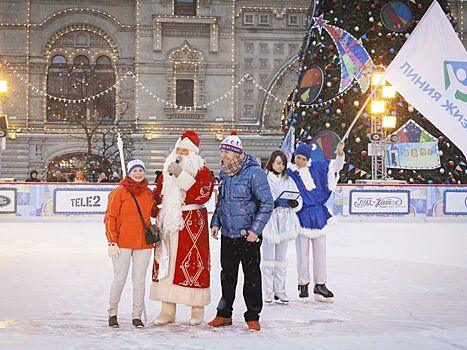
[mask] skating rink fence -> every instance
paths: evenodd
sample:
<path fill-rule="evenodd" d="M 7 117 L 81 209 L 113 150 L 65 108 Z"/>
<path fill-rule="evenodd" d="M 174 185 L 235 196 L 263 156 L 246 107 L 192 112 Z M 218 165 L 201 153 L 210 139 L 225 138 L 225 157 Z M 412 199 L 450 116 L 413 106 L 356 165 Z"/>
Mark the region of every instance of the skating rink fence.
<path fill-rule="evenodd" d="M 415 218 L 442 217 L 449 218 L 457 217 L 467 219 L 467 185 L 352 185 L 342 184 L 337 187 L 327 204 L 331 212 L 337 217 L 352 218 L 381 216 L 382 217 Z M 49 217 L 95 215 L 103 215 L 107 206 L 108 193 L 118 184 L 78 184 L 56 183 L 18 183 L 6 182 L 0 184 L 0 218 L 10 216 L 33 217 Z M 209 213 L 214 210 L 216 195 L 216 190 L 207 205 Z"/>

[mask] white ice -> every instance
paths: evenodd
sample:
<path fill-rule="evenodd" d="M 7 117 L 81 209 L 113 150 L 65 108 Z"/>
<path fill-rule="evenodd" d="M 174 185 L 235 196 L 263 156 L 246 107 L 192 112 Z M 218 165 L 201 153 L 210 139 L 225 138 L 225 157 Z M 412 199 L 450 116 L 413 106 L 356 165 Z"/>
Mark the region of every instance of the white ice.
<path fill-rule="evenodd" d="M 258 333 L 248 333 L 243 318 L 244 306 L 240 278 L 234 310 L 234 326 L 221 329 L 210 329 L 205 326 L 194 327 L 188 326 L 189 307 L 178 307 L 176 324 L 160 327 L 151 326 L 149 321 L 144 329 L 135 329 L 131 324 L 131 280 L 127 282 L 119 312 L 120 329 L 112 329 L 107 326 L 107 299 L 112 276 L 111 262 L 106 253 L 106 243 L 100 218 L 20 220 L 0 218 L 0 349 L 272 349 L 467 349 L 467 223 L 463 222 L 402 222 L 398 221 L 344 222 L 338 223 L 328 237 L 328 286 L 336 295 L 335 304 L 324 304 L 309 300 L 300 300 L 296 291 L 295 246 L 290 243 L 287 291 L 292 300 L 288 305 L 265 305 L 261 317 L 262 330 Z M 216 305 L 220 295 L 219 264 L 219 242 L 212 240 L 212 302 L 206 309 L 205 322 L 214 317 Z M 161 303 L 147 300 L 147 311 L 150 321 L 158 314 Z"/>

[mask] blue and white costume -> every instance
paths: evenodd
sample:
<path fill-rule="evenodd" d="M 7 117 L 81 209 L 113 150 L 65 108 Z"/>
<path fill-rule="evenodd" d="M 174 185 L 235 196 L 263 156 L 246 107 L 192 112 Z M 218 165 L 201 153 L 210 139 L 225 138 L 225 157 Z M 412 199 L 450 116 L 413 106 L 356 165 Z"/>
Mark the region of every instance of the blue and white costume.
<path fill-rule="evenodd" d="M 309 250 L 311 241 L 313 252 L 313 276 L 314 284 L 325 284 L 327 279 L 326 272 L 326 242 L 325 235 L 329 228 L 330 220 L 332 216 L 325 204 L 336 186 L 338 179 L 338 172 L 343 168 L 344 162 L 344 156 L 339 157 L 330 161 L 326 160 L 313 162 L 308 166 L 299 168 L 294 164 L 288 169 L 289 175 L 295 182 L 303 200 L 303 205 L 301 210 L 297 214 L 300 222 L 300 226 L 296 243 L 297 259 L 298 281 L 299 285 L 305 285 L 310 283 L 309 262 Z M 295 154 L 300 154 L 310 160 L 311 152 L 308 145 L 301 144 L 297 148 Z"/>

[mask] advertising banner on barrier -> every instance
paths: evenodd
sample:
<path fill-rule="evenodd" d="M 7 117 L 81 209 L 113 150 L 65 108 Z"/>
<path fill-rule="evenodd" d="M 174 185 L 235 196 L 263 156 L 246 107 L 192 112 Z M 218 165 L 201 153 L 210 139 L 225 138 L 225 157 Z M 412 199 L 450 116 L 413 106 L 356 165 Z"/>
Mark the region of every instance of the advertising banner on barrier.
<path fill-rule="evenodd" d="M 108 200 L 108 196 L 112 188 L 107 189 L 103 188 L 95 189 L 57 188 L 54 192 L 54 214 L 102 214 L 106 211 Z"/>
<path fill-rule="evenodd" d="M 409 214 L 410 195 L 410 191 L 406 190 L 350 190 L 349 209 L 349 213 L 353 215 L 357 214 L 374 215 L 378 214 L 399 215 L 405 215 Z"/>
<path fill-rule="evenodd" d="M 449 215 L 467 215 L 467 190 L 445 190 L 443 198 L 444 210 L 444 214 Z"/>
<path fill-rule="evenodd" d="M 14 188 L 0 188 L 0 214 L 15 214 L 17 209 L 17 190 Z"/>

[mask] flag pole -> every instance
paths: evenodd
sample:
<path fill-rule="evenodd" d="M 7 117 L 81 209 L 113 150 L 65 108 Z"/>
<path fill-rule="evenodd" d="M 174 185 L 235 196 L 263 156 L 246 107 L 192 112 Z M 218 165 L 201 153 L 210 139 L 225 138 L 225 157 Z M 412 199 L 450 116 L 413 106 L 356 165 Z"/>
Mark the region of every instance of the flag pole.
<path fill-rule="evenodd" d="M 117 144 L 119 152 L 121 165 L 122 173 L 122 177 L 123 179 L 126 175 L 126 169 L 124 157 L 123 148 L 123 141 L 121 137 L 120 132 L 118 132 L 117 135 Z"/>

